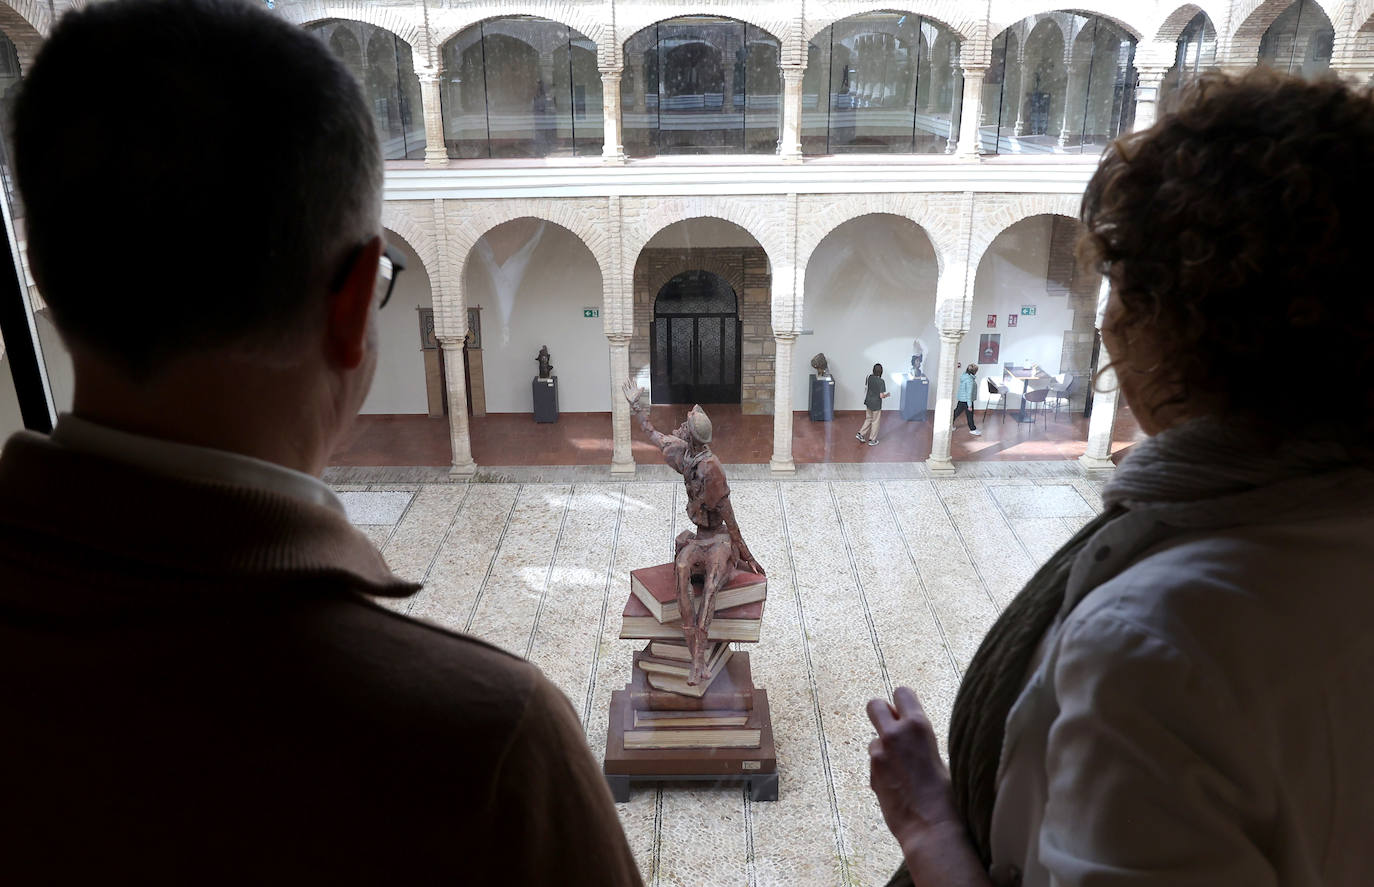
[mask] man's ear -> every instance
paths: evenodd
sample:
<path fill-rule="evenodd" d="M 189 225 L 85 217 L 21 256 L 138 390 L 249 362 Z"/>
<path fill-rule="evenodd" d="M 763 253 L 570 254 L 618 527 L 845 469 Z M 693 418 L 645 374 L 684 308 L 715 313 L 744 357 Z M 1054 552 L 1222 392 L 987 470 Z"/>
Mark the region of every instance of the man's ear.
<path fill-rule="evenodd" d="M 327 294 L 327 326 L 324 344 L 327 358 L 342 369 L 350 370 L 358 368 L 365 358 L 368 326 L 375 296 L 379 262 L 384 246 L 382 238 L 378 236 L 367 242 L 357 254 L 340 288 Z"/>

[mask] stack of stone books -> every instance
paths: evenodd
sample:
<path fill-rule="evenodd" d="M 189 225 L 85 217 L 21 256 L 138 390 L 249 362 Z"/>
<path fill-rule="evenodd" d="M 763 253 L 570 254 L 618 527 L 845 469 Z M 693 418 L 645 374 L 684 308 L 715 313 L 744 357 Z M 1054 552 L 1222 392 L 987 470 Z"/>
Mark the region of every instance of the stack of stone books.
<path fill-rule="evenodd" d="M 648 641 L 645 647 L 634 655 L 631 684 L 612 693 L 605 770 L 617 801 L 629 800 L 629 781 L 696 781 L 723 782 L 744 780 L 755 800 L 775 800 L 777 793 L 776 760 L 766 691 L 754 687 L 748 653 L 733 649 L 732 643 L 758 642 L 767 590 L 766 577 L 738 570 L 718 593 L 708 634 L 707 677 L 695 684 L 688 683 L 690 657 L 679 614 L 674 563 L 631 571 L 631 593 L 623 611 L 621 639 Z M 700 582 L 693 591 L 699 600 Z"/>

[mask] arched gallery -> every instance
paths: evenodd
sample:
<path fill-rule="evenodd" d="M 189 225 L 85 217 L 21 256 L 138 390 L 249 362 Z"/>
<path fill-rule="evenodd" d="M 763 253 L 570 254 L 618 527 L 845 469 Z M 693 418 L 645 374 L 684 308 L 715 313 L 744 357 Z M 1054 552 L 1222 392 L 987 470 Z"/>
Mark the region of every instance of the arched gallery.
<path fill-rule="evenodd" d="M 708 412 L 741 527 L 771 586 L 753 676 L 769 693 L 779 776 L 777 804 L 732 787 L 641 785 L 617 809 L 648 885 L 884 885 L 900 857 L 868 787 L 866 700 L 906 683 L 918 689 L 943 744 L 957 686 L 989 625 L 1045 559 L 1098 512 L 1103 482 L 1144 435 L 1119 396 L 1100 333 L 1103 281 L 1075 261 L 1080 199 L 1106 145 L 1170 112 L 1183 88 L 1204 73 L 1271 66 L 1300 76 L 1374 85 L 1374 0 L 1103 0 L 1075 8 L 1024 0 L 702 0 L 274 0 L 274 13 L 316 34 L 360 80 L 386 156 L 384 235 L 405 265 L 377 322 L 380 363 L 361 415 L 324 475 L 395 573 L 425 588 L 382 605 L 491 642 L 539 665 L 572 701 L 594 754 L 605 758 L 612 693 L 628 683 L 635 650 L 621 635 L 629 571 L 668 560 L 687 521 L 683 485 L 633 417 L 622 387 L 640 387 L 653 425 L 668 432 L 698 403 Z M 0 0 L 0 105 L 7 102 L 58 16 L 79 3 Z M 31 278 L 24 305 L 54 415 L 71 409 L 72 363 Z M 14 350 L 0 348 L 0 441 L 24 426 L 11 374 Z M 887 390 L 878 430 L 856 441 L 875 364 Z M 24 217 L 1 141 L 7 219 L 24 266 Z M 975 363 L 974 432 L 955 410 L 961 377 Z"/>

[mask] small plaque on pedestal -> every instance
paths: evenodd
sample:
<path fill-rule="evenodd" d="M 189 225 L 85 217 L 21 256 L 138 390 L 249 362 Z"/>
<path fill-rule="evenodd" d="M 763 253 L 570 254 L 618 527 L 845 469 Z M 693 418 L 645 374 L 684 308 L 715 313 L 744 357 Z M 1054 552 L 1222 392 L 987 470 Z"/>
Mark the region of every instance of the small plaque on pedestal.
<path fill-rule="evenodd" d="M 535 421 L 539 423 L 552 423 L 557 421 L 559 416 L 557 376 L 551 376 L 547 378 L 534 378 L 532 382 L 534 413 Z"/>
<path fill-rule="evenodd" d="M 900 412 L 903 419 L 907 421 L 926 421 L 929 398 L 929 381 L 926 377 L 922 376 L 914 379 L 909 378 L 903 382 L 900 397 Z"/>
<path fill-rule="evenodd" d="M 835 384 L 832 377 L 819 378 L 813 372 L 810 376 L 809 414 L 811 421 L 833 421 Z"/>

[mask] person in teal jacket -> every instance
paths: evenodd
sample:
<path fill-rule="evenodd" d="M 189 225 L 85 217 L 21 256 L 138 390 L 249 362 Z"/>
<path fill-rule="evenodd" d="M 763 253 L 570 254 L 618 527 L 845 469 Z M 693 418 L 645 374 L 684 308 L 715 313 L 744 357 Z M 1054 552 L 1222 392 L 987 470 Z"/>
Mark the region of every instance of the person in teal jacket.
<path fill-rule="evenodd" d="M 977 429 L 974 418 L 974 402 L 976 395 L 976 387 L 977 375 L 979 368 L 977 364 L 969 364 L 959 381 L 956 406 L 952 417 L 956 420 L 960 414 L 966 412 L 967 423 L 971 434 L 977 436 L 982 432 Z"/>

